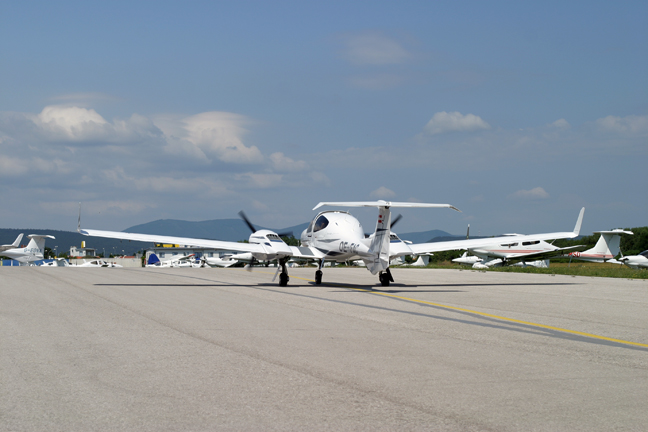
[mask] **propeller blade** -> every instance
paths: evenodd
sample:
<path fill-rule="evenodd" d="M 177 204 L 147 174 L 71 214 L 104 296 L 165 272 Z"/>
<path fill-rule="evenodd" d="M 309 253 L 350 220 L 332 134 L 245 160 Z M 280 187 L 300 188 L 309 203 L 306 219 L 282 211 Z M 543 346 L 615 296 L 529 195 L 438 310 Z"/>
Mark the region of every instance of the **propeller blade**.
<path fill-rule="evenodd" d="M 468 224 L 467 231 L 466 239 L 470 239 L 469 238 L 470 224 Z"/>
<path fill-rule="evenodd" d="M 398 214 L 392 221 L 390 226 L 390 230 L 399 222 L 402 217 L 402 214 Z"/>
<path fill-rule="evenodd" d="M 249 220 L 243 211 L 240 211 L 238 214 L 243 220 L 249 228 L 253 233 L 257 231 L 255 227 L 253 225 Z"/>

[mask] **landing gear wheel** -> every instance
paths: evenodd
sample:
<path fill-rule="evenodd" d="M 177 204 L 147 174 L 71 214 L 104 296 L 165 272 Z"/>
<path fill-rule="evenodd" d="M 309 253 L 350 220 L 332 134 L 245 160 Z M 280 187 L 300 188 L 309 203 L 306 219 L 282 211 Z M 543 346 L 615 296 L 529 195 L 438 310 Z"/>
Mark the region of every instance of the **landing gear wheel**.
<path fill-rule="evenodd" d="M 380 273 L 379 275 L 379 279 L 381 283 L 381 285 L 386 287 L 390 285 L 390 278 L 388 274 L 384 273 Z"/>
<path fill-rule="evenodd" d="M 317 270 L 315 276 L 315 281 L 316 285 L 320 285 L 322 282 L 322 277 L 323 273 L 321 270 Z"/>
<path fill-rule="evenodd" d="M 279 276 L 279 285 L 282 286 L 287 286 L 289 279 L 289 277 L 287 273 L 283 273 L 282 271 Z"/>

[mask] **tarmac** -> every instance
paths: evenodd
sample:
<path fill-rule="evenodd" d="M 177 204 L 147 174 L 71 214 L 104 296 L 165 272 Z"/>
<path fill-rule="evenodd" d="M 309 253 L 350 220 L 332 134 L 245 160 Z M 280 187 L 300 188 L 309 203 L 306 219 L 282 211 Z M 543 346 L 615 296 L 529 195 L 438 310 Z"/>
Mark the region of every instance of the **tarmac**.
<path fill-rule="evenodd" d="M 0 431 L 200 431 L 205 430 L 308 431 L 642 431 L 648 428 L 648 281 L 635 280 L 430 269 L 392 269 L 395 283 L 383 288 L 377 278 L 362 268 L 324 268 L 323 285 L 314 285 L 314 268 L 292 268 L 287 288 L 271 282 L 275 269 L 260 268 L 248 273 L 242 269 L 59 268 L 12 267 L 0 269 Z"/>

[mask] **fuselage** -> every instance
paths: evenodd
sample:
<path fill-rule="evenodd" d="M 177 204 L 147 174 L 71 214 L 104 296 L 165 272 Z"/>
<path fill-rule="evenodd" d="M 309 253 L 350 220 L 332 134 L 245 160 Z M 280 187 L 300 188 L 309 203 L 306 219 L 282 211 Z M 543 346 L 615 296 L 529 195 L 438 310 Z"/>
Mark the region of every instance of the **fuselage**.
<path fill-rule="evenodd" d="M 629 267 L 636 269 L 644 268 L 648 268 L 648 250 L 647 250 L 638 255 L 621 257 L 618 261 Z"/>
<path fill-rule="evenodd" d="M 553 251 L 559 248 L 541 240 L 528 240 L 526 241 L 513 241 L 489 246 L 470 249 L 469 250 L 472 254 L 483 259 L 502 258 L 506 259 L 523 257 L 524 255 L 540 253 Z"/>
<path fill-rule="evenodd" d="M 335 260 L 339 262 L 362 259 L 371 257 L 370 246 L 373 239 L 373 235 L 366 236 L 363 228 L 359 221 L 347 212 L 341 211 L 326 211 L 320 213 L 314 218 L 306 229 L 302 232 L 300 240 L 302 246 L 315 248 L 328 259 Z M 391 258 L 399 256 L 411 255 L 412 251 L 396 234 L 390 233 L 389 255 Z"/>

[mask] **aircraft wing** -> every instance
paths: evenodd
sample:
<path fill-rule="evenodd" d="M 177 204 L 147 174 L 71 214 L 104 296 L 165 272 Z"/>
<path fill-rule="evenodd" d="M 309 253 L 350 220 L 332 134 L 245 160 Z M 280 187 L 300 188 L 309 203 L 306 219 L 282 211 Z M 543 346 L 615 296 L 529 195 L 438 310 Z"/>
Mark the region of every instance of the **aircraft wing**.
<path fill-rule="evenodd" d="M 562 232 L 546 233 L 530 235 L 514 235 L 475 239 L 462 240 L 439 242 L 415 244 L 408 245 L 415 254 L 420 254 L 453 250 L 472 249 L 498 244 L 502 244 L 538 240 L 551 240 L 567 238 L 574 238 L 578 236 L 581 228 L 585 208 L 583 207 L 580 212 L 573 232 Z"/>
<path fill-rule="evenodd" d="M 87 236 L 108 238 L 157 243 L 175 244 L 208 248 L 246 252 L 251 252 L 266 253 L 265 249 L 260 244 L 241 243 L 237 242 L 213 240 L 177 237 L 157 235 L 142 234 L 119 232 L 106 231 L 87 229 L 78 229 L 79 233 Z"/>
<path fill-rule="evenodd" d="M 309 259 L 321 259 L 326 257 L 326 254 L 313 247 L 304 247 L 290 246 L 294 258 Z"/>
<path fill-rule="evenodd" d="M 550 240 L 566 238 L 573 238 L 578 235 L 571 232 L 558 232 L 533 235 L 524 235 L 504 236 L 476 239 L 449 241 L 414 244 L 409 245 L 410 249 L 416 254 L 428 253 L 455 250 L 462 250 L 475 249 L 492 245 L 537 240 Z"/>
<path fill-rule="evenodd" d="M 505 261 L 509 262 L 532 261 L 539 260 L 543 260 L 551 258 L 565 255 L 570 252 L 578 251 L 582 251 L 588 248 L 588 246 L 582 245 L 575 246 L 571 246 L 563 248 L 559 248 L 551 251 L 542 252 L 526 254 L 521 254 L 507 257 Z"/>

